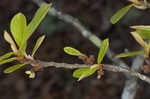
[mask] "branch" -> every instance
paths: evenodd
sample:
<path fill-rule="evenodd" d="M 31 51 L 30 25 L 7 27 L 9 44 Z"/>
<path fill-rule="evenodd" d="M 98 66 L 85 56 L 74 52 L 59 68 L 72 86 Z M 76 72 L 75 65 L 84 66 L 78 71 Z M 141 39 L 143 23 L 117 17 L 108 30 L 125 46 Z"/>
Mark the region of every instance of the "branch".
<path fill-rule="evenodd" d="M 128 74 L 127 79 L 125 83 L 125 86 L 122 93 L 121 99 L 134 99 L 135 97 L 138 84 L 137 82 L 137 78 L 131 78 Z M 133 62 L 131 69 L 135 71 L 139 71 L 140 70 L 140 66 L 142 66 L 144 62 L 144 57 L 140 55 L 136 57 Z"/>
<path fill-rule="evenodd" d="M 123 67 L 114 67 L 112 68 L 110 69 L 107 68 L 106 71 L 107 69 L 110 71 L 114 70 L 114 69 L 112 69 L 115 68 L 115 72 L 121 72 L 125 73 L 125 74 L 129 80 L 127 80 L 125 90 L 124 88 L 124 92 L 127 92 L 129 96 L 131 95 L 130 91 L 130 90 L 134 89 L 136 93 L 136 89 L 135 86 L 137 85 L 137 81 L 133 78 L 129 77 L 127 73 L 128 73 L 133 76 L 137 76 L 136 77 L 149 83 L 149 78 L 141 74 L 135 72 L 134 69 L 132 70 L 134 71 L 129 70 L 131 69 L 125 68 L 129 66 L 119 59 L 114 58 L 115 54 L 114 52 L 113 52 L 109 49 L 106 55 L 107 55 L 107 56 L 111 61 L 120 66 L 125 66 Z M 69 23 L 74 26 L 74 27 L 80 31 L 83 36 L 84 37 L 88 39 L 95 45 L 99 48 L 100 48 L 101 42 L 101 41 L 96 35 L 92 34 L 92 32 L 84 27 L 79 21 L 79 20 L 67 14 L 61 13 L 63 12 L 58 11 L 54 8 L 52 8 L 50 9 L 48 14 L 56 17 L 59 19 L 64 21 L 65 22 Z M 35 3 L 40 6 L 44 4 L 45 3 L 41 1 L 43 0 L 34 0 Z M 129 87 L 127 83 L 129 82 L 133 82 L 134 80 L 136 81 L 132 84 L 133 86 L 129 88 Z M 133 63 L 133 64 L 138 63 L 136 60 Z M 64 63 L 62 63 L 61 66 L 59 65 L 60 67 L 63 66 Z M 131 67 L 134 68 L 136 67 L 137 66 L 135 66 L 135 65 Z M 134 97 L 135 93 L 133 95 L 132 93 L 132 97 Z M 122 96 L 125 95 L 123 92 Z M 138 66 L 137 64 L 138 69 L 140 64 Z M 105 65 L 104 64 L 104 68 L 105 70 Z M 69 67 L 72 68 L 76 68 L 74 67 Z M 132 99 L 134 98 L 129 98 Z M 143 58 L 142 60 L 144 60 Z M 85 66 L 84 64 L 83 66 Z M 121 98 L 123 99 L 123 97 Z"/>
<path fill-rule="evenodd" d="M 86 29 L 86 27 L 81 24 L 78 19 L 75 18 L 67 14 L 65 14 L 59 11 L 53 7 L 49 9 L 48 14 L 54 16 L 63 21 L 72 25 L 77 29 L 80 31 L 83 36 L 84 37 L 91 41 L 96 47 L 100 48 L 101 42 L 101 41 L 96 35 L 92 34 L 92 32 L 90 30 Z M 108 53 L 106 54 L 109 59 L 116 64 L 120 66 L 126 66 L 127 68 L 127 65 L 122 61 L 121 60 L 114 57 L 115 55 L 110 49 L 106 52 Z M 33 0 L 38 6 L 41 6 L 46 3 L 42 0 Z"/>
<path fill-rule="evenodd" d="M 44 67 L 42 68 L 53 67 L 60 68 L 71 69 L 82 68 L 89 67 L 92 65 L 78 64 L 73 64 L 61 63 L 51 62 L 47 62 L 36 60 L 34 60 L 30 61 L 32 60 L 26 62 L 32 65 L 32 66 L 36 66 L 36 64 L 40 64 L 40 66 Z M 119 72 L 126 73 L 130 75 L 138 78 L 150 84 L 150 78 L 144 75 L 130 69 L 131 68 L 117 66 L 115 65 L 102 64 L 104 70 L 109 71 L 115 72 Z"/>

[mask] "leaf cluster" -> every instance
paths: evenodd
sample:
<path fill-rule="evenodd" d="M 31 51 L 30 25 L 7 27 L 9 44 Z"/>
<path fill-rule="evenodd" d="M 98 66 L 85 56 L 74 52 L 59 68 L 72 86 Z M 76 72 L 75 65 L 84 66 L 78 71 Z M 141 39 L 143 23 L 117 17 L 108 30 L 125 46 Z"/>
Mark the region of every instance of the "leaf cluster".
<path fill-rule="evenodd" d="M 138 8 L 136 9 L 144 10 L 148 8 L 148 5 L 147 0 L 142 1 L 140 0 L 127 0 L 131 2 L 132 3 L 122 8 L 118 11 L 111 17 L 110 21 L 112 24 L 116 24 L 124 15 L 126 15 L 127 12 L 133 7 Z"/>
<path fill-rule="evenodd" d="M 147 40 L 150 39 L 150 26 L 142 25 L 138 25 L 140 26 L 131 26 L 129 27 L 136 30 L 129 33 L 131 33 L 131 34 L 138 43 L 143 47 L 144 47 L 144 50 L 137 51 L 125 53 L 122 53 L 116 56 L 116 58 L 126 57 L 130 56 L 139 55 L 144 53 L 144 56 L 148 58 L 149 57 L 150 43 L 148 43 L 143 40 Z M 110 20 L 112 24 L 114 24 L 118 22 L 132 7 L 136 7 L 138 9 L 144 10 L 148 8 L 148 4 L 147 0 L 142 1 L 138 0 L 127 0 L 130 1 L 132 4 L 126 6 L 118 11 L 112 16 Z M 148 41 L 150 42 L 150 40 Z"/>
<path fill-rule="evenodd" d="M 36 12 L 33 18 L 29 24 L 27 24 L 26 19 L 26 17 L 21 13 L 16 14 L 12 19 L 10 23 L 10 30 L 13 37 L 12 39 L 11 35 L 6 31 L 4 31 L 4 37 L 6 41 L 10 44 L 12 50 L 13 51 L 5 54 L 6 55 L 0 56 L 0 65 L 17 60 L 18 61 L 20 61 L 20 63 L 15 65 L 11 66 L 3 71 L 5 72 L 3 73 L 10 73 L 22 67 L 28 63 L 24 63 L 25 59 L 29 59 L 32 60 L 34 59 L 34 55 L 36 52 L 38 48 L 39 48 L 45 37 L 44 35 L 38 38 L 31 54 L 32 55 L 28 55 L 26 52 L 27 45 L 27 41 L 33 33 L 35 30 L 39 25 L 46 15 L 48 11 L 51 6 L 51 4 L 45 4 L 39 8 Z M 32 74 L 33 76 L 33 73 Z"/>
<path fill-rule="evenodd" d="M 97 71 L 102 70 L 102 64 L 101 63 L 108 49 L 109 45 L 109 39 L 106 39 L 102 42 L 101 47 L 99 51 L 97 60 L 97 64 L 91 64 L 93 65 L 89 64 L 90 65 L 92 66 L 90 67 L 84 68 L 80 68 L 74 71 L 73 73 L 73 77 L 78 78 L 78 82 L 79 81 L 86 77 L 90 76 L 96 72 Z M 85 55 L 81 53 L 81 52 L 74 48 L 70 47 L 65 47 L 64 50 L 67 54 L 76 56 L 81 57 Z M 101 76 L 102 75 L 98 75 L 99 79 Z"/>

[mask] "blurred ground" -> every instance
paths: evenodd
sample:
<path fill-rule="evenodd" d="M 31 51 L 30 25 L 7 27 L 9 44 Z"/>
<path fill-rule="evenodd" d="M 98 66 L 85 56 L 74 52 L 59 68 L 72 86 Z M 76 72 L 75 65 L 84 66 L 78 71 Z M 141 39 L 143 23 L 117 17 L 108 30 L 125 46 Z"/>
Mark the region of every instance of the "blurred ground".
<path fill-rule="evenodd" d="M 7 75 L 3 73 L 3 69 L 9 66 L 13 65 L 13 63 L 1 66 L 0 71 L 0 99 L 120 99 L 120 98 L 124 85 L 125 78 L 123 74 L 109 72 L 105 72 L 105 74 L 100 81 L 96 79 L 96 74 L 88 78 L 78 82 L 72 76 L 72 71 L 64 69 L 48 68 L 42 70 L 37 73 L 37 77 L 33 80 L 28 78 L 24 73 L 30 66 L 25 67 L 13 73 Z M 102 39 L 106 38 L 110 38 L 110 46 L 113 51 L 117 53 L 123 52 L 125 48 L 131 51 L 137 50 L 139 46 L 134 40 L 129 33 L 131 30 L 127 27 L 131 25 L 144 24 L 150 24 L 149 16 L 150 12 L 149 10 L 144 11 L 140 11 L 134 8 L 116 25 L 112 25 L 109 21 L 110 17 L 119 9 L 129 3 L 124 0 L 53 0 L 53 6 L 62 12 L 67 13 L 79 19 L 83 25 L 84 25 L 96 35 Z M 29 41 L 28 52 L 31 52 L 37 38 L 44 33 L 48 36 L 36 54 L 36 58 L 47 61 L 51 61 L 71 63 L 83 63 L 75 57 L 67 55 L 63 52 L 63 47 L 67 46 L 71 46 L 78 49 L 84 53 L 89 55 L 91 54 L 95 55 L 95 59 L 97 57 L 97 53 L 99 49 L 94 46 L 90 41 L 84 38 L 72 25 L 64 23 L 64 22 L 56 18 L 51 16 L 47 16 L 45 20 L 41 24 Z M 3 30 L 9 30 L 9 23 L 12 17 L 18 12 L 24 13 L 27 18 L 29 22 L 38 8 L 38 6 L 31 1 L 33 0 L 0 0 L 0 55 L 1 55 L 10 50 L 9 45 L 4 41 L 3 36 Z M 140 87 L 137 93 L 136 99 L 149 99 L 150 93 L 149 87 L 146 83 L 140 82 Z M 112 64 L 112 62 L 105 57 L 103 64 L 104 63 Z M 132 58 L 125 58 L 126 63 L 130 65 Z"/>

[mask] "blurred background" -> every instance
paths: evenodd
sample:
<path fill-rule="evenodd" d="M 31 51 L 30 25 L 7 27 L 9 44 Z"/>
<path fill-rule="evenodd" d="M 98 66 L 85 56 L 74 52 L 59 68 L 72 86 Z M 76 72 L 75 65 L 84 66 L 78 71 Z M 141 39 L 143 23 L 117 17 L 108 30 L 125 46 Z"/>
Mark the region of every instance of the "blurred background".
<path fill-rule="evenodd" d="M 35 79 L 29 79 L 27 75 L 24 74 L 25 70 L 31 68 L 30 66 L 26 66 L 10 74 L 4 74 L 3 71 L 6 68 L 14 64 L 15 62 L 0 66 L 0 99 L 120 99 L 124 86 L 126 80 L 124 75 L 120 73 L 116 73 L 110 72 L 105 71 L 105 75 L 99 80 L 96 79 L 96 74 L 79 82 L 72 77 L 73 70 L 50 68 L 46 68 L 38 72 Z M 146 25 L 150 24 L 150 10 L 143 11 L 132 8 L 126 16 L 117 24 L 113 25 L 109 22 L 110 18 L 115 12 L 129 3 L 125 0 L 52 0 L 53 4 L 53 7 L 64 13 L 65 13 L 77 18 L 85 27 L 91 31 L 101 39 L 110 38 L 110 49 L 116 53 L 120 53 L 125 51 L 125 49 L 132 51 L 138 50 L 140 46 L 139 46 L 129 33 L 131 30 L 128 26 L 141 24 Z M 27 52 L 31 54 L 32 48 L 33 48 L 38 37 L 44 34 L 46 35 L 46 39 L 36 53 L 35 58 L 45 61 L 50 61 L 70 63 L 81 63 L 83 62 L 76 57 L 67 55 L 63 51 L 63 47 L 67 46 L 71 46 L 75 48 L 88 55 L 94 55 L 96 59 L 99 49 L 94 45 L 87 39 L 82 36 L 80 32 L 70 24 L 68 24 L 57 18 L 56 17 L 47 15 L 47 16 L 37 29 L 28 42 L 28 47 Z M 10 31 L 9 27 L 11 19 L 16 13 L 20 12 L 24 13 L 27 18 L 27 21 L 30 22 L 35 12 L 39 7 L 31 0 L 0 0 L 0 56 L 7 52 L 11 50 L 9 44 L 4 40 L 3 35 L 4 30 Z M 150 85 L 139 80 L 140 86 L 137 91 L 136 98 L 134 99 L 149 99 L 150 93 Z M 132 65 L 131 64 L 133 57 L 123 59 L 128 65 Z M 106 57 L 105 57 L 103 63 L 114 64 Z M 50 0 L 45 1 L 47 2 L 51 2 Z"/>

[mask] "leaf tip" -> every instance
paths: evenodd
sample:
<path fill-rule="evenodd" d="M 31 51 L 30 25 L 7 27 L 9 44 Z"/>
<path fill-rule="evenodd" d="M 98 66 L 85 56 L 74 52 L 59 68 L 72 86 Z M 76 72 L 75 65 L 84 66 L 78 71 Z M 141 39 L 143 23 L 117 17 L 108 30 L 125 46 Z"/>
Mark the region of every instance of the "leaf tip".
<path fill-rule="evenodd" d="M 77 81 L 79 82 L 80 81 L 86 77 L 88 76 L 84 74 L 80 76 Z"/>

